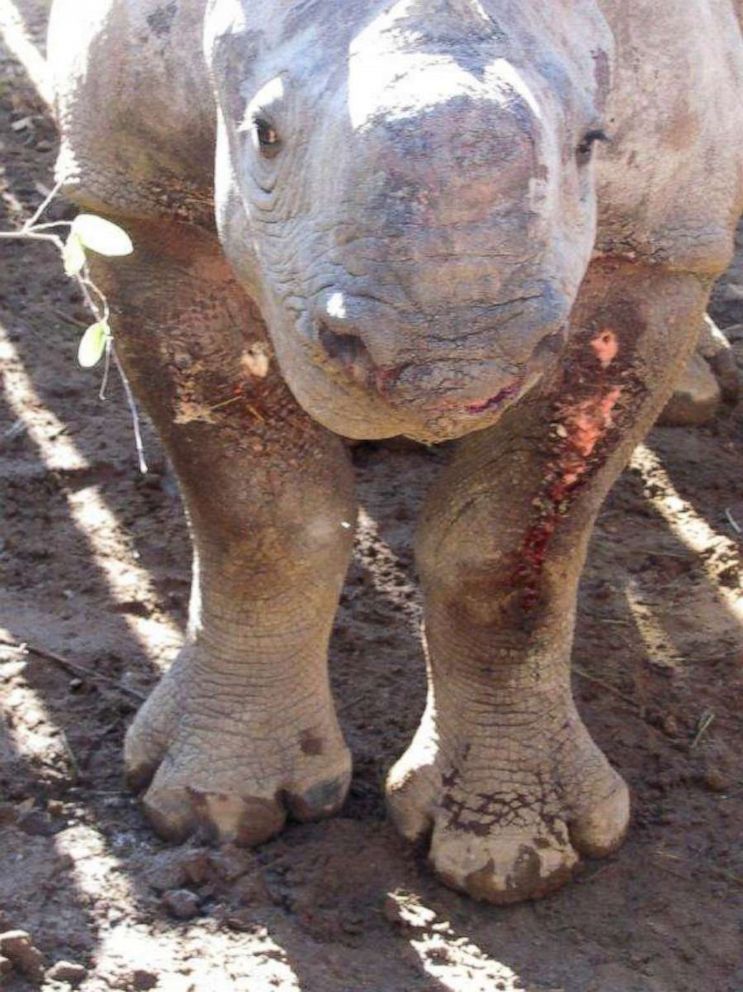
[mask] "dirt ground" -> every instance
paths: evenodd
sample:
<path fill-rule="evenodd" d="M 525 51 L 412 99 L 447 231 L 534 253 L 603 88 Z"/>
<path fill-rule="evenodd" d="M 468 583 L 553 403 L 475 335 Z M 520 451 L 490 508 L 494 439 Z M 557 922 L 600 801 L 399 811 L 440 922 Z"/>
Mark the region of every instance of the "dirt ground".
<path fill-rule="evenodd" d="M 150 474 L 138 474 L 128 413 L 117 382 L 103 403 L 97 397 L 99 374 L 78 370 L 74 358 L 84 313 L 52 250 L 42 245 L 3 245 L 0 275 L 0 354 L 4 391 L 0 416 L 0 491 L 2 495 L 0 641 L 0 931 L 26 929 L 48 968 L 63 960 L 85 968 L 66 972 L 85 990 L 376 992 L 698 992 L 743 991 L 743 783 L 741 779 L 743 604 L 739 571 L 743 517 L 743 408 L 701 430 L 657 429 L 637 453 L 602 511 L 584 580 L 575 654 L 575 691 L 590 730 L 633 788 L 634 814 L 630 838 L 615 858 L 582 866 L 573 885 L 545 901 L 503 909 L 479 905 L 442 887 L 385 820 L 382 787 L 385 772 L 409 740 L 423 707 L 424 677 L 419 634 L 420 602 L 412 573 L 411 532 L 418 505 L 443 456 L 437 451 L 393 451 L 365 444 L 354 451 L 364 514 L 332 644 L 333 685 L 356 767 L 350 798 L 341 816 L 319 825 L 297 825 L 252 853 L 201 847 L 170 848 L 156 840 L 121 781 L 121 740 L 137 706 L 171 658 L 184 627 L 189 583 L 188 544 L 175 486 L 154 437 L 145 435 Z M 0 227 L 19 226 L 50 184 L 55 132 L 23 69 L 5 51 L 0 60 Z M 743 237 L 736 266 L 715 295 L 715 314 L 723 326 L 743 323 Z M 7 992 L 70 987 L 49 977 L 33 981 L 16 970 L 0 978 Z M 42 15 L 27 2 L 19 6 L 38 38 Z"/>

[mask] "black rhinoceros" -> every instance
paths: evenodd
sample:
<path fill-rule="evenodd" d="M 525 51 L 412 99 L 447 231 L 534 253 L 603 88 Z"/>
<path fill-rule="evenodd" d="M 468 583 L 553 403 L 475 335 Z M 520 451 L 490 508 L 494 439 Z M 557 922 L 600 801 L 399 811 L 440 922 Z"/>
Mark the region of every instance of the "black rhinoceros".
<path fill-rule="evenodd" d="M 377 439 L 400 435 L 430 443 L 457 441 L 422 514 L 416 553 L 424 591 L 430 695 L 422 724 L 387 780 L 391 814 L 406 838 L 431 834 L 431 860 L 445 882 L 484 899 L 502 903 L 545 894 L 567 879 L 579 854 L 606 855 L 622 841 L 629 814 L 628 790 L 590 737 L 573 704 L 569 674 L 577 587 L 593 522 L 605 494 L 665 402 L 696 341 L 712 282 L 726 268 L 743 199 L 743 47 L 738 0 L 99 0 L 54 0 L 50 42 L 63 144 L 58 170 L 75 202 L 123 224 L 137 245 L 129 259 L 96 261 L 95 276 L 111 303 L 117 349 L 134 389 L 159 430 L 180 482 L 194 543 L 194 579 L 188 642 L 129 730 L 125 762 L 157 830 L 178 840 L 200 825 L 245 845 L 279 832 L 288 814 L 303 820 L 330 815 L 343 804 L 352 765 L 333 710 L 326 667 L 328 638 L 351 548 L 355 507 L 346 438 Z"/>

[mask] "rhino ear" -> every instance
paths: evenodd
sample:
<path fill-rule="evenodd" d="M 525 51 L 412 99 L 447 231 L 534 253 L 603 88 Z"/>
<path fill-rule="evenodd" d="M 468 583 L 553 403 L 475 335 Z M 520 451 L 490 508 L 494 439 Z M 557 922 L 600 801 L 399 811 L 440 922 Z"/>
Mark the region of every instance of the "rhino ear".
<path fill-rule="evenodd" d="M 208 0 L 204 16 L 203 49 L 208 66 L 213 66 L 216 59 L 227 57 L 240 57 L 245 61 L 251 60 L 257 44 L 257 35 L 261 25 L 254 23 L 255 17 L 248 14 L 246 10 L 247 5 L 241 0 Z"/>
<path fill-rule="evenodd" d="M 248 25 L 243 3 L 238 0 L 210 0 L 205 17 L 204 28 L 204 53 L 214 91 L 222 113 L 227 121 L 238 121 L 245 109 L 244 85 L 249 77 L 256 58 L 261 33 Z"/>

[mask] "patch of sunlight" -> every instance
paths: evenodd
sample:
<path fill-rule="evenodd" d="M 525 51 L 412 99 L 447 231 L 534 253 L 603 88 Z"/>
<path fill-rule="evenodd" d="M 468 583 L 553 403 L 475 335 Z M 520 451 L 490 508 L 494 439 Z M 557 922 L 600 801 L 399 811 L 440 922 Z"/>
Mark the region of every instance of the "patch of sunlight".
<path fill-rule="evenodd" d="M 89 486 L 75 492 L 69 491 L 64 493 L 71 518 L 88 546 L 90 555 L 106 581 L 113 601 L 120 605 L 129 604 L 145 590 L 149 596 L 154 592 L 150 573 L 138 564 L 128 538 L 103 497 L 98 486 Z M 3 384 L 6 403 L 38 450 L 38 455 L 47 470 L 67 472 L 89 468 L 89 462 L 65 433 L 66 427 L 44 404 L 24 368 L 20 355 L 11 341 L 4 337 L 0 341 L 0 359 L 4 366 Z M 169 647 L 174 647 L 183 640 L 176 624 L 170 619 L 151 620 L 123 612 L 123 619 L 147 655 L 154 661 Z"/>
<path fill-rule="evenodd" d="M 381 598 L 407 604 L 410 591 L 415 589 L 399 558 L 393 550 L 381 537 L 377 523 L 364 508 L 360 507 L 358 512 L 357 539 L 361 539 L 362 546 L 373 546 L 376 552 L 372 567 L 368 568 L 368 576 L 374 588 Z M 412 624 L 418 634 L 419 623 L 414 620 Z M 403 616 L 408 616 L 407 611 L 403 611 Z"/>
<path fill-rule="evenodd" d="M 74 772 L 76 761 L 64 731 L 56 725 L 39 693 L 23 682 L 16 680 L 12 688 L 6 688 L 0 693 L 3 709 L 8 715 L 7 735 L 14 753 L 33 768 L 48 766 L 55 768 L 65 765 Z M 95 904 L 105 897 L 129 913 L 134 905 L 129 881 L 123 873 L 118 859 L 108 852 L 105 840 L 100 833 L 90 826 L 79 824 L 62 830 L 54 836 L 53 844 L 58 852 L 69 856 L 68 869 L 84 903 Z M 21 676 L 25 662 L 21 653 L 16 649 L 0 645 L 0 671 L 3 677 L 13 674 Z M 19 713 L 19 720 L 11 719 L 14 713 Z"/>
<path fill-rule="evenodd" d="M 716 532 L 704 518 L 678 492 L 657 454 L 641 443 L 635 450 L 629 465 L 640 470 L 644 478 L 651 479 L 662 487 L 665 495 L 663 499 L 653 501 L 653 507 L 663 518 L 671 531 L 683 544 L 697 555 L 701 567 L 720 598 L 739 622 L 743 625 L 743 589 L 738 585 L 729 588 L 719 582 L 720 565 L 739 562 L 739 553 L 735 542 L 726 536 Z"/>
<path fill-rule="evenodd" d="M 129 879 L 123 871 L 121 861 L 109 851 L 106 841 L 102 834 L 93 827 L 83 824 L 77 824 L 55 835 L 54 842 L 59 854 L 69 856 L 70 870 L 77 890 L 91 905 L 105 898 L 119 912 L 130 915 L 134 907 L 133 890 Z"/>
<path fill-rule="evenodd" d="M 645 602 L 645 591 L 639 587 L 635 580 L 630 580 L 625 591 L 627 601 L 638 632 L 644 644 L 647 655 L 651 663 L 661 668 L 672 669 L 683 668 L 683 660 L 679 655 L 669 644 L 669 633 L 656 615 L 652 607 Z"/>
<path fill-rule="evenodd" d="M 20 62 L 33 85 L 46 104 L 51 106 L 54 98 L 51 78 L 46 60 L 32 39 L 23 17 L 13 0 L 0 0 L 0 34 L 6 46 L 15 59 Z"/>
<path fill-rule="evenodd" d="M 0 693 L 3 711 L 8 717 L 5 731 L 15 753 L 32 767 L 43 766 L 74 768 L 75 762 L 64 733 L 56 725 L 41 697 L 29 685 L 16 681 L 12 688 L 4 687 Z M 21 651 L 6 645 L 0 645 L 0 682 L 22 675 L 26 662 Z"/>
<path fill-rule="evenodd" d="M 24 368 L 19 353 L 13 344 L 5 335 L 5 329 L 0 327 L 0 361 L 3 366 L 3 382 L 5 398 L 9 408 L 14 414 L 28 436 L 38 448 L 46 468 L 50 471 L 77 471 L 91 467 L 88 461 L 78 450 L 71 439 L 65 435 L 66 427 L 42 402 Z"/>
<path fill-rule="evenodd" d="M 448 992 L 525 992 L 525 985 L 513 969 L 488 955 L 466 937 L 458 937 L 448 921 L 439 920 L 435 912 L 422 904 L 417 896 L 397 891 L 388 894 L 388 902 L 394 905 L 396 919 L 403 929 L 410 933 L 409 943 L 417 955 L 424 973 L 437 981 Z"/>
<path fill-rule="evenodd" d="M 114 987 L 137 971 L 157 975 L 157 988 L 163 992 L 277 992 L 300 992 L 300 984 L 281 947 L 275 943 L 263 927 L 248 935 L 212 933 L 199 924 L 186 928 L 164 928 L 155 933 L 146 926 L 123 921 L 102 935 L 100 944 L 96 951 L 98 977 L 108 979 Z"/>

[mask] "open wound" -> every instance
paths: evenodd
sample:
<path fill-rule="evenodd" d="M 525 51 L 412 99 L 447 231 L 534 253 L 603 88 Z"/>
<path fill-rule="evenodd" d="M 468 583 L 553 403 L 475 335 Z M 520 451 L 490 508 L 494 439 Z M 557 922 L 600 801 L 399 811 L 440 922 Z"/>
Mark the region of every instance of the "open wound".
<path fill-rule="evenodd" d="M 539 581 L 550 544 L 562 518 L 568 512 L 573 497 L 592 471 L 603 463 L 604 442 L 615 426 L 617 407 L 625 388 L 623 379 L 627 372 L 619 367 L 620 345 L 618 335 L 611 329 L 605 328 L 576 343 L 566 361 L 564 383 L 568 387 L 555 402 L 550 431 L 551 452 L 541 489 L 533 501 L 536 519 L 529 528 L 520 547 L 512 582 L 523 589 L 522 606 L 528 610 L 537 603 Z"/>

